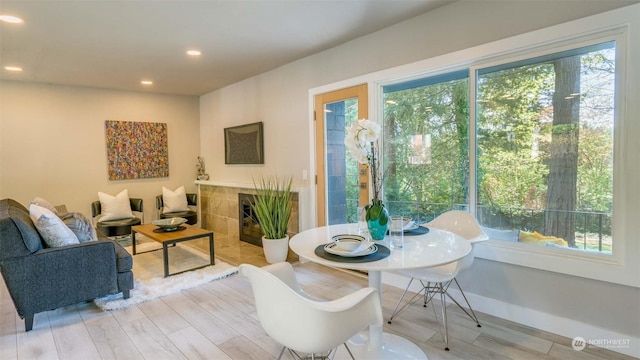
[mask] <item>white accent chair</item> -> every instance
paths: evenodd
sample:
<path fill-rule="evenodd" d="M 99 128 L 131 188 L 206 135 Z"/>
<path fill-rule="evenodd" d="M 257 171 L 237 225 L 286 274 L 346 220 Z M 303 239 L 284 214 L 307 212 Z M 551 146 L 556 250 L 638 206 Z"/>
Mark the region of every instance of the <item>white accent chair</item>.
<path fill-rule="evenodd" d="M 468 255 L 458 261 L 438 267 L 392 271 L 394 273 L 411 278 L 387 323 L 392 324 L 392 319 L 408 306 L 414 303 L 423 295 L 423 306 L 426 307 L 428 303 L 432 301 L 436 294 L 440 295 L 444 333 L 445 350 L 449 351 L 448 342 L 448 329 L 445 296 L 447 296 L 476 323 L 477 327 L 481 326 L 456 278 L 458 273 L 470 267 L 474 261 L 473 247 L 476 243 L 490 239 L 480 227 L 474 217 L 468 212 L 457 210 L 452 210 L 442 214 L 423 226 L 452 232 L 470 241 L 473 249 Z M 400 305 L 411 285 L 414 279 L 421 283 L 422 289 L 401 307 Z M 452 282 L 456 284 L 468 307 L 469 312 L 454 298 L 447 291 Z"/>
<path fill-rule="evenodd" d="M 310 354 L 310 359 L 327 358 L 339 345 L 344 344 L 350 356 L 354 358 L 346 343 L 350 338 L 369 325 L 374 324 L 381 325 L 383 320 L 379 294 L 375 288 L 367 287 L 333 301 L 317 301 L 308 296 L 299 286 L 292 266 L 285 261 L 260 268 L 249 264 L 241 264 L 238 271 L 250 280 L 253 290 L 257 314 L 264 331 L 283 346 L 278 359 L 281 359 L 286 349 L 295 358 L 302 359 L 298 353 Z"/>

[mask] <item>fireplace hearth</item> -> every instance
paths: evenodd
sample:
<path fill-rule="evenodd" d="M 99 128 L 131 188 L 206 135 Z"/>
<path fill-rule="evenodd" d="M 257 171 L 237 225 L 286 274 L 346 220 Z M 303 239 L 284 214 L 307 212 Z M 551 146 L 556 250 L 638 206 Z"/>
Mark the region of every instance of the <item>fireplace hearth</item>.
<path fill-rule="evenodd" d="M 252 215 L 251 205 L 256 190 L 250 186 L 240 186 L 205 184 L 212 181 L 198 181 L 200 213 L 202 221 L 202 228 L 214 231 L 218 235 L 227 237 L 231 240 L 247 244 L 262 245 L 262 231 L 256 231 L 259 227 L 256 217 Z M 292 191 L 292 212 L 288 227 L 289 237 L 299 233 L 299 190 Z"/>

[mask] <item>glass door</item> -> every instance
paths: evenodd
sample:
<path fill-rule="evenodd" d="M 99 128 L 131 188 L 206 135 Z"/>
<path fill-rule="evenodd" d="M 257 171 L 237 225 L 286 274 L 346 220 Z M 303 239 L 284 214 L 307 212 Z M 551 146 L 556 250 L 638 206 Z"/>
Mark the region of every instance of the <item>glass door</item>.
<path fill-rule="evenodd" d="M 316 144 L 316 163 L 317 225 L 320 226 L 353 222 L 357 222 L 357 208 L 367 203 L 368 195 L 368 171 L 366 165 L 359 165 L 346 150 L 344 143 L 346 133 L 345 129 L 359 119 L 368 118 L 367 84 L 352 87 L 315 96 Z"/>

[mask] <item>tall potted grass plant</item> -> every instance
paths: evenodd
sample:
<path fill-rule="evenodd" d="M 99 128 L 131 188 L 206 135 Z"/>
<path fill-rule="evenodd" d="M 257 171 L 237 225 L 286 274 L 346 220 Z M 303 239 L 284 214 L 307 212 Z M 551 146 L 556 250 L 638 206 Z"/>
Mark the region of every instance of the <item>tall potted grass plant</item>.
<path fill-rule="evenodd" d="M 256 192 L 252 206 L 253 212 L 257 219 L 264 234 L 262 238 L 263 248 L 267 262 L 272 263 L 281 262 L 286 260 L 288 251 L 288 244 L 289 238 L 287 233 L 288 225 L 292 210 L 292 197 L 291 190 L 292 178 L 280 178 L 276 176 L 260 178 L 258 182 L 254 181 L 254 187 Z"/>

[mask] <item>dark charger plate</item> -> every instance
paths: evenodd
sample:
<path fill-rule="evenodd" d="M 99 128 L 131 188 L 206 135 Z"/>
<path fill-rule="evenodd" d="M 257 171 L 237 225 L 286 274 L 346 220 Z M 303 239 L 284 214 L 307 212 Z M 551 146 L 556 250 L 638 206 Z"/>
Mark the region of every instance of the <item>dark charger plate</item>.
<path fill-rule="evenodd" d="M 429 231 L 428 227 L 420 226 L 417 228 L 409 230 L 405 230 L 403 234 L 411 236 L 416 235 L 420 235 L 427 234 Z"/>
<path fill-rule="evenodd" d="M 316 255 L 324 259 L 332 261 L 350 263 L 359 263 L 376 261 L 388 257 L 390 254 L 390 250 L 386 247 L 380 244 L 376 243 L 377 249 L 375 253 L 363 256 L 355 257 L 345 257 L 328 253 L 326 252 L 324 248 L 327 244 L 323 244 L 316 247 L 314 251 Z"/>

